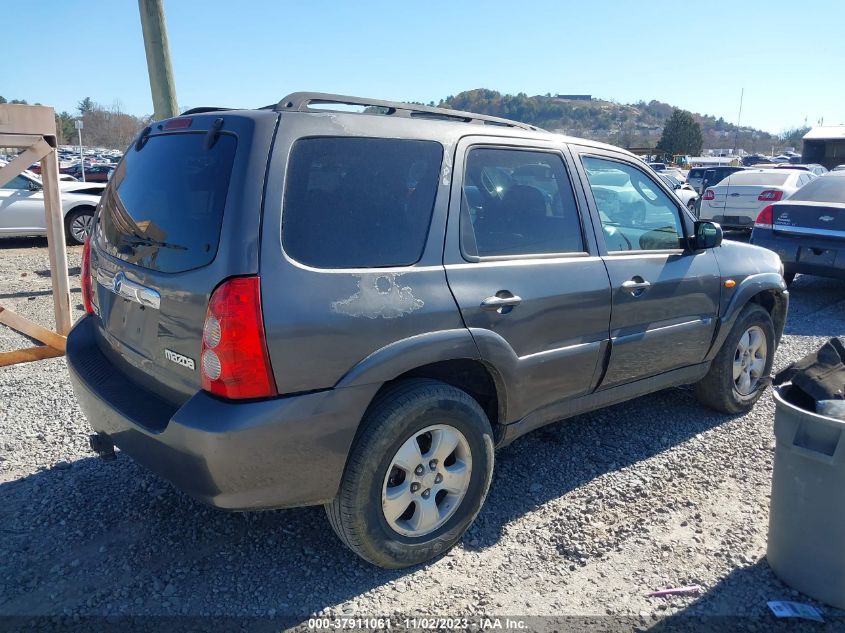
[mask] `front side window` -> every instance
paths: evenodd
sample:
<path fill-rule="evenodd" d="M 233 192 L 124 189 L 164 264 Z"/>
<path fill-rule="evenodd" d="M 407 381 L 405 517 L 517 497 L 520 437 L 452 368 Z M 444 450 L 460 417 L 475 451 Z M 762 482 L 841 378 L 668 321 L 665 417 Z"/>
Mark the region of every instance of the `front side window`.
<path fill-rule="evenodd" d="M 465 166 L 461 212 L 461 246 L 466 256 L 483 257 L 578 253 L 585 251 L 579 215 L 570 181 L 560 155 L 545 152 L 490 148 L 473 148 L 468 154 Z"/>
<path fill-rule="evenodd" d="M 678 207 L 658 185 L 642 171 L 626 163 L 592 157 L 583 157 L 583 162 L 601 221 L 605 241 L 609 251 L 629 251 L 677 249 L 682 247 L 683 230 Z"/>
<path fill-rule="evenodd" d="M 282 221 L 282 239 L 285 252 L 294 259 L 306 265 L 322 268 L 365 268 L 413 265 L 421 258 L 430 224 L 443 154 L 442 145 L 432 141 L 347 137 L 316 137 L 298 140 L 293 146 L 288 164 Z"/>

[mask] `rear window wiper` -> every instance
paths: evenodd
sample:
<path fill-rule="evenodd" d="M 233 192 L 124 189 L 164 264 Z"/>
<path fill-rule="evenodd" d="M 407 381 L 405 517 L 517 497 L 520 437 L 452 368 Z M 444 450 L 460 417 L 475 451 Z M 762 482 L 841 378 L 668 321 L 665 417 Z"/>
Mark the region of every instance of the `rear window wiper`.
<path fill-rule="evenodd" d="M 188 247 L 182 245 L 169 243 L 153 239 L 153 238 L 137 236 L 131 237 L 124 237 L 124 243 L 130 246 L 154 246 L 159 248 L 163 248 L 177 250 L 188 250 Z"/>

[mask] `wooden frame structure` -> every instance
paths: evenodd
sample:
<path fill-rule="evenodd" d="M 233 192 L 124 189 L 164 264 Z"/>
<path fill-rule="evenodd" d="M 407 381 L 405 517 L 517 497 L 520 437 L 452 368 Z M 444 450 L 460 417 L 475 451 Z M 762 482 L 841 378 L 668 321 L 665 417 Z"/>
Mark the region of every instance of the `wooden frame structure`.
<path fill-rule="evenodd" d="M 66 336 L 71 326 L 70 298 L 64 223 L 59 186 L 59 175 L 55 113 L 52 107 L 11 104 L 1 104 L 0 109 L 0 147 L 16 147 L 24 150 L 8 164 L 0 168 L 0 188 L 6 184 L 36 161 L 40 161 L 44 201 L 56 329 L 54 332 L 15 313 L 0 304 L 0 323 L 44 344 L 0 353 L 0 367 L 13 364 L 60 356 L 65 353 Z"/>

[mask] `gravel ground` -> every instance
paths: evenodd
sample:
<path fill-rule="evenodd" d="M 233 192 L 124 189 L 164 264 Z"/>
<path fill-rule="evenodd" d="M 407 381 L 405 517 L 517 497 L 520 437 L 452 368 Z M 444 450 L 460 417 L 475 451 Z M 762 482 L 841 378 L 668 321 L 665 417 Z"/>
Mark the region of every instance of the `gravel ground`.
<path fill-rule="evenodd" d="M 687 388 L 670 390 L 540 429 L 498 453 L 494 481 L 486 505 L 461 544 L 436 562 L 410 571 L 382 571 L 366 565 L 339 544 L 319 508 L 228 514 L 198 504 L 123 456 L 109 463 L 94 458 L 87 447 L 88 426 L 71 390 L 63 358 L 0 369 L 0 615 L 148 615 L 293 616 L 298 623 L 313 614 L 363 616 L 407 614 L 469 616 L 477 614 L 587 616 L 600 627 L 615 621 L 635 630 L 689 616 L 727 616 L 731 626 L 772 630 L 765 601 L 779 599 L 811 601 L 777 581 L 764 559 L 773 446 L 773 403 L 768 393 L 748 415 L 733 418 L 700 408 Z M 776 369 L 816 348 L 829 337 L 845 335 L 845 283 L 802 276 L 795 282 L 786 334 L 775 361 Z M 0 303 L 49 326 L 53 322 L 48 263 L 44 240 L 6 240 L 0 244 Z M 705 591 L 697 596 L 654 599 L 644 595 L 654 589 L 699 583 Z M 69 251 L 75 308 L 81 314 L 78 271 L 80 248 Z M 0 350 L 26 345 L 24 338 L 0 326 Z M 824 606 L 827 617 L 843 615 Z"/>

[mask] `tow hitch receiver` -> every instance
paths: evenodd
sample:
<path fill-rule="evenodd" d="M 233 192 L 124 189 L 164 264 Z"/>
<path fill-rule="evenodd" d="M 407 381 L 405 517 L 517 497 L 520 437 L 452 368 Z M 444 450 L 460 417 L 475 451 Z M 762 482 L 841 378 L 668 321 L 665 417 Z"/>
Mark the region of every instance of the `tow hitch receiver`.
<path fill-rule="evenodd" d="M 105 460 L 114 460 L 116 456 L 114 449 L 114 445 L 110 438 L 105 433 L 97 433 L 89 436 L 89 444 L 91 449 L 101 458 Z"/>

